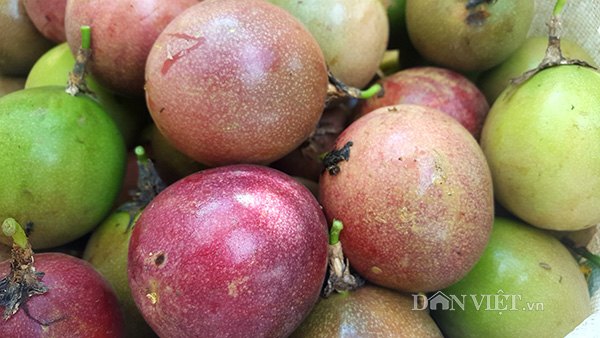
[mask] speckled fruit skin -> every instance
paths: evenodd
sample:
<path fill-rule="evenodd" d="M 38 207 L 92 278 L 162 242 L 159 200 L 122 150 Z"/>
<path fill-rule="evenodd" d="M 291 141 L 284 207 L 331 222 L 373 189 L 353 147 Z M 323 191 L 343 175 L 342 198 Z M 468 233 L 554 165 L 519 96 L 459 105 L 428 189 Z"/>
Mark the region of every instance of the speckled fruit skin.
<path fill-rule="evenodd" d="M 348 336 L 369 338 L 382 337 L 383 333 L 387 337 L 432 337 L 442 338 L 442 334 L 433 320 L 426 311 L 413 311 L 414 302 L 411 296 L 373 285 L 366 285 L 347 294 L 334 294 L 327 298 L 320 299 L 308 316 L 294 333 L 290 337 L 295 338 L 307 337 L 332 338 L 344 337 Z"/>
<path fill-rule="evenodd" d="M 65 17 L 65 27 L 67 40 L 74 56 L 81 45 L 81 34 L 80 27 L 88 24 L 91 28 L 91 47 L 93 55 L 88 67 L 96 80 L 105 87 L 123 95 L 144 95 L 144 75 L 145 63 L 154 41 L 171 20 L 184 10 L 202 0 L 157 0 L 149 1 L 127 0 L 68 0 Z"/>
<path fill-rule="evenodd" d="M 423 292 L 441 289 L 459 280 L 473 267 L 483 252 L 489 238 L 493 220 L 493 196 L 490 172 L 482 152 L 474 138 L 455 120 L 438 110 L 423 106 L 407 104 L 380 108 L 355 121 L 338 138 L 335 148 L 339 149 L 351 140 L 350 159 L 339 163 L 340 172 L 335 176 L 325 173 L 321 176 L 319 198 L 328 220 L 338 219 L 345 224 L 340 239 L 353 268 L 372 283 L 398 290 L 413 292 Z"/>
<path fill-rule="evenodd" d="M 0 0 L 0 33 L 0 75 L 26 75 L 31 67 L 40 56 L 52 46 L 52 42 L 44 37 L 35 27 L 27 15 L 26 11 L 21 0 Z"/>
<path fill-rule="evenodd" d="M 346 84 L 359 88 L 364 87 L 374 76 L 384 55 L 388 41 L 388 19 L 386 14 L 387 4 L 380 0 L 266 0 L 277 5 L 292 14 L 305 25 L 318 42 L 333 75 Z"/>
<path fill-rule="evenodd" d="M 512 91 L 508 87 L 493 104 L 482 130 L 481 145 L 489 164 L 494 182 L 494 191 L 497 201 L 513 214 L 532 225 L 550 230 L 578 230 L 594 226 L 600 222 L 600 177 L 597 172 L 600 165 L 600 89 L 600 73 L 592 69 L 571 65 L 564 65 L 542 70 Z"/>
<path fill-rule="evenodd" d="M 495 1 L 490 4 L 485 3 L 477 7 L 483 9 L 482 16 L 487 18 L 482 25 L 471 25 L 467 21 L 470 11 L 466 9 L 467 0 L 406 0 L 406 23 L 409 36 L 412 43 L 422 56 L 437 65 L 462 72 L 483 70 L 491 68 L 510 56 L 524 41 L 533 18 L 534 10 L 534 0 L 513 0 Z"/>
<path fill-rule="evenodd" d="M 37 270 L 45 273 L 41 280 L 50 290 L 43 294 L 31 297 L 26 304 L 29 314 L 40 322 L 46 323 L 61 319 L 49 325 L 40 325 L 26 315 L 22 304 L 17 313 L 7 320 L 2 320 L 0 327 L 0 336 L 15 338 L 46 337 L 84 337 L 88 338 L 123 337 L 124 318 L 118 300 L 109 282 L 101 275 L 87 262 L 69 255 L 58 253 L 42 253 L 34 255 L 34 266 Z M 0 262 L 0 276 L 4 277 L 10 272 L 10 261 Z"/>
<path fill-rule="evenodd" d="M 50 86 L 20 90 L 0 98 L 0 178 L 0 220 L 11 216 L 24 226 L 32 222 L 33 226 L 29 239 L 34 249 L 50 248 L 70 242 L 90 231 L 107 215 L 119 192 L 125 170 L 126 153 L 123 139 L 115 124 L 96 102 L 80 95 L 74 97 L 64 92 L 64 87 Z"/>
<path fill-rule="evenodd" d="M 212 166 L 240 163 L 269 163 L 286 155 L 308 137 L 317 124 L 324 108 L 328 80 L 325 61 L 316 41 L 299 21 L 279 7 L 261 0 L 238 1 L 234 0 L 205 1 L 190 8 L 170 23 L 157 40 L 148 58 L 146 69 L 146 94 L 149 110 L 160 131 L 176 148 L 196 161 Z"/>
<path fill-rule="evenodd" d="M 478 88 L 465 77 L 453 71 L 436 67 L 414 67 L 396 73 L 386 77 L 379 81 L 385 91 L 384 95 L 380 97 L 376 95 L 368 99 L 362 101 L 357 112 L 357 118 L 378 108 L 398 104 L 417 104 L 439 109 L 454 118 L 461 123 L 478 141 L 485 118 L 489 110 L 489 106 L 485 98 Z"/>
<path fill-rule="evenodd" d="M 31 20 L 39 32 L 47 38 L 57 43 L 62 43 L 66 41 L 65 26 L 65 13 L 67 0 L 22 0 L 28 16 Z"/>
<path fill-rule="evenodd" d="M 447 295 L 453 295 L 461 299 L 461 295 L 475 295 L 478 302 L 482 299 L 480 295 L 492 295 L 491 306 L 484 302 L 478 311 L 474 302 L 467 296 L 463 310 L 457 307 L 455 311 L 431 311 L 433 316 L 447 338 L 488 337 L 492 338 L 513 337 L 564 337 L 591 314 L 591 309 L 589 292 L 585 278 L 576 261 L 568 250 L 552 235 L 515 219 L 496 218 L 489 244 L 481 258 L 473 269 L 460 281 L 442 291 Z"/>
<path fill-rule="evenodd" d="M 159 336 L 186 337 L 230 336 L 235 337 L 286 337 L 295 329 L 317 301 L 325 275 L 327 262 L 328 232 L 325 218 L 316 200 L 308 190 L 293 178 L 271 168 L 255 165 L 236 165 L 211 169 L 193 174 L 169 186 L 148 205 L 137 222 L 131 237 L 128 260 L 128 276 L 134 299 L 146 320 Z"/>

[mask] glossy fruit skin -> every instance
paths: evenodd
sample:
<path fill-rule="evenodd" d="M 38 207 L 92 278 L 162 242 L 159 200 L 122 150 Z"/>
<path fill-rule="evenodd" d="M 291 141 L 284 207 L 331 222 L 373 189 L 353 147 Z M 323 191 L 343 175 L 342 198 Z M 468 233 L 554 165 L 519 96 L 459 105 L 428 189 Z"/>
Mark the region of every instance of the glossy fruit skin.
<path fill-rule="evenodd" d="M 146 66 L 146 98 L 151 115 L 162 134 L 180 151 L 196 161 L 212 166 L 240 163 L 266 164 L 282 157 L 301 144 L 309 135 L 317 124 L 324 108 L 328 80 L 325 61 L 316 41 L 299 21 L 279 7 L 260 0 L 239 1 L 225 0 L 221 1 L 205 1 L 190 8 L 172 21 L 155 42 Z"/>
<path fill-rule="evenodd" d="M 548 45 L 548 37 L 544 36 L 529 38 L 507 59 L 497 66 L 482 73 L 479 77 L 477 81 L 478 86 L 486 97 L 490 106 L 496 99 L 510 83 L 510 79 L 517 77 L 529 70 L 536 68 L 543 59 Z M 595 66 L 593 59 L 586 50 L 577 44 L 561 37 L 560 45 L 562 55 L 566 58 L 583 60 Z"/>
<path fill-rule="evenodd" d="M 321 176 L 319 198 L 329 222 L 336 218 L 344 223 L 340 237 L 346 256 L 359 274 L 375 284 L 402 291 L 419 292 L 438 290 L 459 280 L 471 269 L 482 254 L 489 237 L 493 220 L 493 198 L 491 176 L 483 155 L 475 139 L 455 120 L 438 110 L 423 106 L 407 104 L 380 108 L 355 121 L 340 135 L 335 146 L 336 150 L 351 141 L 349 161 L 339 162 L 340 172 L 334 176 L 326 173 Z"/>
<path fill-rule="evenodd" d="M 590 314 L 591 310 L 587 284 L 579 266 L 570 253 L 556 238 L 546 232 L 514 219 L 496 218 L 489 244 L 476 266 L 460 281 L 442 291 L 447 295 L 489 295 L 498 296 L 505 302 L 497 306 L 500 310 L 486 310 L 486 304 L 478 311 L 470 299 L 466 300 L 464 311 L 458 308 L 454 311 L 431 311 L 433 315 L 446 337 L 563 337 L 570 332 Z M 530 310 L 526 307 L 533 305 L 539 310 Z M 542 310 L 536 303 L 543 303 Z M 491 309 L 497 305 L 492 301 Z M 513 300 L 513 296 L 521 296 Z"/>
<path fill-rule="evenodd" d="M 295 329 L 317 301 L 325 275 L 327 262 L 328 233 L 325 218 L 316 200 L 308 190 L 293 178 L 271 168 L 255 165 L 236 165 L 211 169 L 193 174 L 173 184 L 157 196 L 146 208 L 137 222 L 131 237 L 128 261 L 128 276 L 134 299 L 145 319 L 159 336 L 179 337 L 248 336 L 286 337 Z"/>
<path fill-rule="evenodd" d="M 36 270 L 46 273 L 40 280 L 51 289 L 44 294 L 32 296 L 26 303 L 29 314 L 40 322 L 46 323 L 61 319 L 49 325 L 41 325 L 27 316 L 21 306 L 16 314 L 7 320 L 2 320 L 0 327 L 0 336 L 18 338 L 43 337 L 72 337 L 76 334 L 81 337 L 91 338 L 120 337 L 124 336 L 123 328 L 124 324 L 123 314 L 114 291 L 108 281 L 101 275 L 87 262 L 69 255 L 58 253 L 41 253 L 34 255 L 34 266 Z M 10 270 L 9 260 L 0 263 L 0 276 L 7 276 Z"/>
<path fill-rule="evenodd" d="M 52 47 L 52 42 L 39 33 L 27 15 L 26 11 L 21 0 L 1 0 L 0 3 L 0 36 L 0 75 L 17 75 L 24 76 L 39 57 L 47 50 Z"/>
<path fill-rule="evenodd" d="M 483 15 L 487 17 L 482 25 L 469 24 L 467 20 L 470 12 L 466 8 L 467 1 L 445 0 L 406 0 L 406 23 L 409 36 L 415 48 L 427 59 L 437 65 L 463 72 L 482 70 L 488 69 L 498 64 L 511 55 L 524 41 L 533 18 L 534 10 L 534 0 L 516 0 L 496 1 L 491 4 L 485 3 L 479 6 L 484 8 Z"/>
<path fill-rule="evenodd" d="M 81 34 L 80 27 L 88 24 L 91 28 L 91 45 L 94 55 L 89 64 L 89 70 L 99 83 L 109 89 L 121 95 L 144 95 L 144 73 L 145 63 L 154 41 L 171 20 L 188 7 L 196 4 L 200 0 L 156 0 L 152 1 L 120 0 L 105 1 L 101 0 L 70 0 L 67 4 L 65 18 L 65 27 L 68 43 L 74 56 L 81 45 Z"/>
<path fill-rule="evenodd" d="M 600 165 L 600 95 L 600 74 L 591 69 L 569 65 L 555 67 L 541 71 L 509 93 L 508 87 L 491 107 L 482 132 L 481 145 L 489 164 L 494 182 L 495 197 L 507 210 L 528 223 L 541 228 L 556 230 L 577 230 L 594 226 L 600 222 L 600 177 L 597 170 Z"/>
<path fill-rule="evenodd" d="M 414 67 L 390 75 L 377 82 L 382 85 L 385 94 L 380 97 L 376 95 L 368 99 L 361 101 L 357 113 L 358 118 L 378 108 L 398 104 L 417 104 L 439 109 L 457 120 L 462 125 L 478 140 L 486 117 L 489 110 L 489 106 L 485 98 L 478 88 L 465 77 L 457 73 L 447 69 L 436 67 Z"/>
<path fill-rule="evenodd" d="M 388 19 L 386 13 L 386 5 L 381 0 L 305 0 L 301 1 L 289 0 L 266 0 L 286 10 L 303 23 L 318 42 L 333 75 L 347 85 L 359 88 L 364 87 L 374 76 L 384 55 L 388 40 Z"/>
<path fill-rule="evenodd" d="M 134 215 L 133 223 L 129 227 L 130 217 L 129 212 L 126 211 L 122 212 L 114 212 L 110 215 L 95 229 L 90 238 L 83 254 L 83 259 L 91 264 L 100 274 L 106 278 L 113 288 L 123 310 L 125 321 L 125 331 L 127 337 L 152 337 L 156 336 L 143 318 L 136 306 L 132 296 L 127 276 L 127 261 L 129 242 L 133 228 L 141 213 L 141 211 Z"/>
<path fill-rule="evenodd" d="M 147 115 L 143 100 L 126 98 L 113 93 L 101 86 L 89 74 L 86 78 L 86 84 L 88 88 L 94 94 L 89 97 L 95 100 L 104 108 L 106 112 L 115 122 L 122 134 L 128 146 L 134 146 L 139 126 Z M 45 86 L 65 86 L 75 63 L 75 59 L 72 54 L 67 43 L 62 43 L 52 48 L 39 58 L 30 70 L 25 84 L 25 88 L 31 88 Z"/>
<path fill-rule="evenodd" d="M 384 334 L 389 337 L 442 337 L 440 330 L 427 312 L 413 310 L 414 298 L 408 295 L 372 285 L 366 285 L 356 290 L 343 294 L 334 293 L 327 298 L 321 298 L 301 325 L 290 337 L 293 338 L 310 337 L 331 338 L 351 336 L 356 337 L 380 337 Z"/>
<path fill-rule="evenodd" d="M 47 38 L 59 44 L 66 41 L 65 26 L 65 13 L 67 0 L 22 0 L 28 16 L 31 20 L 39 32 L 40 32 Z"/>
<path fill-rule="evenodd" d="M 125 169 L 125 146 L 121 135 L 113 122 L 97 103 L 83 96 L 74 97 L 64 92 L 64 87 L 38 87 L 11 93 L 0 99 L 0 180 L 3 192 L 0 196 L 0 218 L 13 217 L 24 226 L 33 221 L 33 229 L 28 238 L 34 249 L 54 247 L 71 241 L 88 232 L 106 216 L 120 189 Z"/>

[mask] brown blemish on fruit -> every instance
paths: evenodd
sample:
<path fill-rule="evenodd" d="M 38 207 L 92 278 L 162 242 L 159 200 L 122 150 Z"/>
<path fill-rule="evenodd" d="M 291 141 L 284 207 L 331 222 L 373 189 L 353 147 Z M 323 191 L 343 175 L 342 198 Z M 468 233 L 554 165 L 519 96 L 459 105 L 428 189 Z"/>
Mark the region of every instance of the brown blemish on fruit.
<path fill-rule="evenodd" d="M 540 261 L 539 266 L 547 270 L 551 270 L 551 266 L 549 264 L 542 262 L 541 263 Z"/>
<path fill-rule="evenodd" d="M 163 266 L 166 261 L 166 255 L 165 253 L 161 251 L 156 256 L 154 260 L 154 264 L 158 267 L 159 267 Z"/>
<path fill-rule="evenodd" d="M 469 13 L 466 19 L 467 24 L 473 27 L 478 27 L 483 25 L 486 23 L 486 19 L 492 15 L 485 7 L 486 4 L 493 4 L 497 0 L 469 0 L 465 6 Z"/>

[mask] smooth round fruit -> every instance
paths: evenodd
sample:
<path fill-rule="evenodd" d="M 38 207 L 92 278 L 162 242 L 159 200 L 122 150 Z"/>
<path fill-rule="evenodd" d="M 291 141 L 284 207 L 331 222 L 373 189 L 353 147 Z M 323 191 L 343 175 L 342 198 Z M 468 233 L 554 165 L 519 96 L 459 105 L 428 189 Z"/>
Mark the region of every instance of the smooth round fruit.
<path fill-rule="evenodd" d="M 475 139 L 455 120 L 439 110 L 423 106 L 407 104 L 380 108 L 355 121 L 338 138 L 335 148 L 339 149 L 351 141 L 349 160 L 338 163 L 340 172 L 334 176 L 326 172 L 321 176 L 319 198 L 329 222 L 335 219 L 343 221 L 344 229 L 339 236 L 346 256 L 359 274 L 375 284 L 403 291 L 420 292 L 438 290 L 459 280 L 471 269 L 482 254 L 489 237 L 493 220 L 493 198 L 491 176 L 484 157 Z"/>
<path fill-rule="evenodd" d="M 467 0 L 406 0 L 406 23 L 409 36 L 415 48 L 428 60 L 440 66 L 463 72 L 489 69 L 509 57 L 524 41 L 533 18 L 534 10 L 534 0 L 511 0 L 484 2 L 470 10 L 466 8 Z"/>
<path fill-rule="evenodd" d="M 148 58 L 146 69 L 146 95 L 149 110 L 159 130 L 175 147 L 192 159 L 210 166 L 238 163 L 269 163 L 284 156 L 302 143 L 316 127 L 324 107 L 328 81 L 325 61 L 316 41 L 299 21 L 279 7 L 261 0 L 237 1 L 233 0 L 203 2 L 191 7 L 171 22 L 158 38 Z"/>
<path fill-rule="evenodd" d="M 185 9 L 197 3 L 200 0 L 155 0 L 151 1 L 117 0 L 106 1 L 102 0 L 70 0 L 67 4 L 65 18 L 65 27 L 67 38 L 72 54 L 75 55 L 81 44 L 81 34 L 80 27 L 86 25 L 91 26 L 91 48 L 94 52 L 88 68 L 96 80 L 105 87 L 121 95 L 144 95 L 144 72 L 146 60 L 155 40 L 169 22 Z"/>
<path fill-rule="evenodd" d="M 45 248 L 58 246 L 76 239 L 89 231 L 105 217 L 117 196 L 122 183 L 125 167 L 125 146 L 121 135 L 113 122 L 97 103 L 83 96 L 74 97 L 64 92 L 64 87 L 37 87 L 12 93 L 0 98 L 0 185 L 2 189 L 0 196 L 0 219 L 12 217 L 25 227 L 32 227 L 29 238 L 33 248 Z"/>
<path fill-rule="evenodd" d="M 113 289 L 107 280 L 101 275 L 87 262 L 69 255 L 58 253 L 42 253 L 33 255 L 35 270 L 46 273 L 41 279 L 42 283 L 51 288 L 46 293 L 32 296 L 26 303 L 21 305 L 18 311 L 7 320 L 3 319 L 0 328 L 0 336 L 15 338 L 46 337 L 72 337 L 76 332 L 79 336 L 88 338 L 123 337 L 124 333 L 123 329 L 124 323 L 122 310 Z M 7 276 L 10 270 L 10 261 L 0 262 L 0 276 Z M 25 314 L 25 305 L 29 314 Z"/>
<path fill-rule="evenodd" d="M 524 221 L 538 227 L 555 230 L 577 230 L 600 224 L 600 177 L 597 172 L 600 165 L 600 73 L 591 69 L 578 66 L 565 65 L 542 70 L 513 90 L 507 88 L 496 101 L 490 110 L 482 131 L 481 144 L 492 173 L 495 197 L 504 207 Z"/>
<path fill-rule="evenodd" d="M 26 75 L 30 68 L 41 55 L 52 46 L 52 42 L 44 37 L 35 27 L 27 15 L 26 11 L 21 0 L 0 0 L 0 42 L 0 75 Z"/>
<path fill-rule="evenodd" d="M 379 337 L 384 334 L 389 337 L 442 337 L 440 330 L 426 311 L 413 311 L 414 301 L 410 296 L 387 289 L 371 285 L 366 285 L 356 290 L 341 294 L 336 293 L 326 298 L 322 298 L 311 311 L 309 315 L 300 326 L 290 337 L 294 338 L 309 337 L 331 338 L 344 337 L 350 333 L 356 337 Z"/>
<path fill-rule="evenodd" d="M 31 20 L 39 32 L 40 32 L 47 38 L 57 43 L 62 43 L 66 41 L 65 26 L 65 13 L 67 0 L 22 0 L 28 16 Z"/>
<path fill-rule="evenodd" d="M 83 259 L 87 261 L 101 274 L 110 282 L 122 307 L 125 319 L 125 331 L 127 337 L 143 337 L 147 338 L 155 336 L 155 334 L 144 320 L 133 299 L 127 276 L 127 261 L 129 242 L 134 225 L 141 214 L 141 212 L 136 213 L 131 224 L 130 213 L 126 211 L 122 212 L 114 212 L 100 225 L 94 231 L 91 236 L 83 254 Z"/>
<path fill-rule="evenodd" d="M 382 86 L 385 94 L 380 97 L 376 95 L 368 99 L 361 101 L 357 113 L 358 118 L 378 108 L 388 106 L 400 104 L 417 104 L 439 109 L 455 119 L 469 131 L 475 139 L 479 140 L 480 132 L 489 109 L 486 99 L 476 86 L 465 77 L 452 71 L 436 67 L 414 67 L 390 75 L 378 81 Z"/>
<path fill-rule="evenodd" d="M 478 86 L 486 97 L 491 106 L 504 89 L 510 85 L 510 79 L 517 77 L 529 70 L 536 68 L 544 58 L 546 49 L 548 45 L 548 36 L 541 36 L 527 39 L 510 57 L 497 66 L 481 74 L 477 80 Z M 561 37 L 560 45 L 562 54 L 565 58 L 574 59 L 579 59 L 595 65 L 592 58 L 587 51 L 577 44 Z"/>
<path fill-rule="evenodd" d="M 388 19 L 386 13 L 387 6 L 381 0 L 266 0 L 286 10 L 303 23 L 317 41 L 334 76 L 349 86 L 361 88 L 368 84 L 375 74 L 384 55 L 388 40 Z"/>
<path fill-rule="evenodd" d="M 108 115 L 112 118 L 123 135 L 125 141 L 128 146 L 134 146 L 138 132 L 139 125 L 148 116 L 147 111 L 143 100 L 126 98 L 113 93 L 101 86 L 88 74 L 86 81 L 87 88 L 93 93 L 89 97 L 97 101 L 105 110 Z M 27 77 L 25 88 L 30 88 L 55 85 L 60 86 L 65 86 L 75 63 L 75 59 L 71 53 L 67 43 L 63 43 L 52 48 L 39 58 L 33 66 Z"/>
<path fill-rule="evenodd" d="M 460 281 L 442 291 L 447 297 L 456 296 L 460 301 L 465 294 L 464 310 L 454 303 L 455 310 L 442 310 L 440 306 L 432 314 L 446 337 L 563 337 L 570 332 L 590 314 L 591 310 L 587 284 L 579 266 L 570 253 L 558 240 L 549 234 L 516 220 L 496 218 L 489 244 L 480 260 L 470 272 Z M 480 305 L 478 311 L 476 303 Z"/>
<path fill-rule="evenodd" d="M 327 225 L 319 205 L 307 188 L 289 176 L 270 168 L 256 165 L 236 165 L 211 169 L 190 175 L 174 183 L 158 195 L 146 208 L 137 222 L 130 240 L 128 262 L 128 277 L 135 302 L 146 320 L 159 336 L 180 337 L 204 337 L 212 335 L 247 337 L 286 337 L 295 329 L 317 301 L 326 272 L 328 240 Z"/>

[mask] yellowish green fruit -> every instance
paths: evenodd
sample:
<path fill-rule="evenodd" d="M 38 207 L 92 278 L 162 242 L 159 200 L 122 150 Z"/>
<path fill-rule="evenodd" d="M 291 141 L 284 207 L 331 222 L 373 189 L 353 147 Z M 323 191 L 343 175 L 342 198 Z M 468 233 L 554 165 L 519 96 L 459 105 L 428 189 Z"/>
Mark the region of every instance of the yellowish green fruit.
<path fill-rule="evenodd" d="M 143 114 L 145 109 L 143 100 L 122 97 L 111 92 L 101 86 L 91 77 L 87 75 L 86 80 L 88 89 L 94 93 L 90 97 L 97 101 L 105 110 L 108 115 L 114 120 L 122 134 L 128 146 L 132 146 L 135 141 L 138 131 L 138 126 L 144 117 Z M 69 74 L 75 63 L 75 59 L 72 54 L 66 42 L 53 47 L 38 59 L 31 69 L 25 83 L 25 88 L 30 88 L 53 85 L 66 86 Z"/>
<path fill-rule="evenodd" d="M 129 285 L 127 277 L 127 257 L 129 245 L 129 241 L 134 224 L 142 213 L 138 212 L 133 222 L 132 226 L 129 226 L 130 216 L 128 212 L 114 212 L 93 232 L 87 245 L 83 255 L 83 259 L 91 263 L 111 284 L 122 306 L 126 321 L 125 327 L 126 333 L 126 337 L 153 337 L 156 335 L 145 321 L 134 302 Z"/>
<path fill-rule="evenodd" d="M 527 222 L 538 227 L 555 230 L 580 230 L 600 223 L 600 141 L 600 73 L 584 66 L 564 65 L 543 70 L 513 90 L 505 90 L 491 108 L 482 131 L 481 146 L 486 156 L 493 178 L 495 197 L 507 210 Z"/>
<path fill-rule="evenodd" d="M 536 68 L 545 56 L 545 52 L 548 45 L 548 36 L 541 36 L 529 38 L 507 59 L 497 66 L 489 70 L 482 73 L 477 80 L 478 86 L 487 99 L 490 106 L 509 84 L 510 79 L 517 77 L 529 70 Z M 576 43 L 562 38 L 560 43 L 562 54 L 565 58 L 583 60 L 595 66 L 593 59 L 586 50 Z"/>

